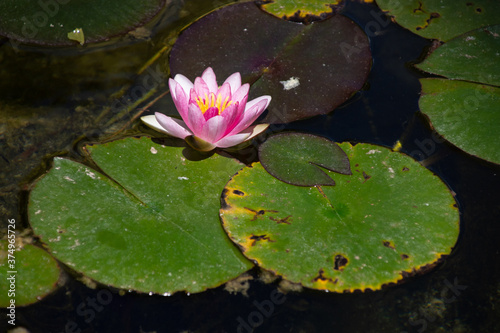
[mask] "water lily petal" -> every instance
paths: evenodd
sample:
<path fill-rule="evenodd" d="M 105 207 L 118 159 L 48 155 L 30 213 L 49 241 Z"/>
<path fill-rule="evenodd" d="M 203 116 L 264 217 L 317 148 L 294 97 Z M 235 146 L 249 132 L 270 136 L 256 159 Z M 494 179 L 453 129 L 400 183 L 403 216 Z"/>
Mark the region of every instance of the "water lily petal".
<path fill-rule="evenodd" d="M 180 97 L 178 93 L 177 93 L 179 90 L 183 92 L 185 92 L 184 91 L 181 85 L 176 81 L 170 78 L 169 79 L 168 84 L 171 95 L 174 102 L 174 103 L 178 103 L 179 99 L 182 99 L 183 97 L 181 94 Z M 184 94 L 184 97 L 188 96 L 186 95 L 188 94 Z"/>
<path fill-rule="evenodd" d="M 217 81 L 216 80 L 216 76 L 212 68 L 210 67 L 209 67 L 203 72 L 201 77 L 207 85 L 208 88 L 210 92 L 216 93 L 218 89 Z"/>
<path fill-rule="evenodd" d="M 237 102 L 233 104 L 232 104 L 226 108 L 224 112 L 220 115 L 224 118 L 227 125 L 224 134 L 224 136 L 230 133 L 235 126 L 240 122 L 243 117 L 243 110 L 239 107 L 239 103 Z"/>
<path fill-rule="evenodd" d="M 196 104 L 189 104 L 188 109 L 188 115 L 190 128 L 193 134 L 197 136 L 201 136 L 198 134 L 202 133 L 202 130 L 205 123 L 206 122 L 202 112 Z"/>
<path fill-rule="evenodd" d="M 238 101 L 239 103 L 240 112 L 242 112 L 245 110 L 248 97 L 248 94 L 250 85 L 247 83 L 243 85 L 233 94 L 232 98 L 234 102 L 235 101 Z"/>
<path fill-rule="evenodd" d="M 224 83 L 218 90 L 216 95 L 220 95 L 221 97 L 221 103 L 223 103 L 227 97 L 229 102 L 231 99 L 231 88 L 229 83 Z"/>
<path fill-rule="evenodd" d="M 269 104 L 270 100 L 270 96 L 262 96 L 258 98 L 251 101 L 247 103 L 245 113 L 244 111 L 243 117 L 239 123 L 233 128 L 229 134 L 230 135 L 236 134 L 236 133 L 240 132 L 248 127 L 263 113 L 265 109 Z M 253 102 L 256 101 L 258 102 Z"/>
<path fill-rule="evenodd" d="M 151 128 L 157 131 L 165 133 L 167 132 L 164 129 L 156 119 L 155 115 L 149 115 L 147 116 L 143 116 L 140 118 L 143 123 L 144 123 Z"/>
<path fill-rule="evenodd" d="M 174 95 L 172 97 L 177 110 L 185 123 L 189 126 L 188 115 L 187 117 L 188 105 L 188 97 L 186 93 L 183 89 L 181 85 L 175 81 L 172 80 L 172 83 L 170 80 L 169 83 L 171 94 L 176 94 L 174 99 Z"/>
<path fill-rule="evenodd" d="M 204 97 L 206 93 L 207 96 L 210 93 L 209 88 L 205 81 L 202 78 L 198 77 L 195 80 L 193 88 L 197 96 L 199 96 Z"/>
<path fill-rule="evenodd" d="M 259 125 L 252 126 L 237 134 L 230 136 L 224 137 L 215 143 L 216 146 L 222 148 L 226 148 L 234 146 L 246 141 L 250 140 L 261 133 L 265 131 L 269 126 L 269 124 L 257 124 Z"/>
<path fill-rule="evenodd" d="M 199 151 L 206 152 L 212 151 L 212 150 L 216 148 L 217 147 L 213 144 L 205 141 L 200 138 L 193 135 L 189 136 L 188 135 L 185 139 L 189 146 Z"/>
<path fill-rule="evenodd" d="M 269 124 L 257 124 L 259 125 L 250 126 L 245 130 L 241 132 L 244 133 L 250 132 L 250 136 L 246 139 L 249 140 L 253 138 L 266 130 L 269 126 Z"/>
<path fill-rule="evenodd" d="M 170 135 L 176 137 L 183 139 L 187 136 L 192 135 L 187 126 L 184 122 L 178 119 L 172 118 L 160 113 L 155 113 L 155 116 L 147 116 L 141 117 L 141 120 L 149 126 L 156 130 Z"/>
<path fill-rule="evenodd" d="M 199 97 L 195 91 L 194 88 L 190 90 L 189 100 L 189 104 L 196 103 L 197 103 L 196 100 Z"/>
<path fill-rule="evenodd" d="M 239 72 L 235 72 L 226 79 L 224 83 L 228 83 L 229 84 L 231 88 L 231 92 L 234 94 L 241 86 L 241 76 Z"/>
<path fill-rule="evenodd" d="M 246 110 L 248 110 L 254 106 L 255 104 L 259 103 L 263 100 L 266 100 L 266 104 L 263 109 L 264 110 L 267 108 L 271 100 L 271 96 L 267 95 L 264 95 L 247 102 L 246 106 Z"/>
<path fill-rule="evenodd" d="M 208 120 L 213 117 L 219 114 L 219 111 L 217 107 L 211 107 L 207 109 L 203 115 L 205 120 Z"/>
<path fill-rule="evenodd" d="M 186 95 L 188 95 L 189 91 L 193 88 L 193 84 L 188 78 L 181 74 L 177 74 L 174 78 L 173 80 L 179 84 L 180 84 Z M 171 87 L 171 93 L 173 89 Z"/>
<path fill-rule="evenodd" d="M 225 148 L 234 146 L 239 144 L 247 140 L 250 135 L 250 133 L 241 133 L 230 136 L 226 136 L 213 144 L 220 148 Z"/>
<path fill-rule="evenodd" d="M 245 100 L 245 102 L 248 97 L 249 89 L 250 85 L 247 83 L 242 85 L 235 91 L 233 91 L 232 100 L 240 102 L 240 106 L 242 101 L 244 98 Z"/>
<path fill-rule="evenodd" d="M 203 127 L 203 130 L 199 137 L 208 142 L 213 143 L 219 140 L 223 135 L 227 126 L 226 122 L 222 116 L 215 116 L 206 121 Z"/>

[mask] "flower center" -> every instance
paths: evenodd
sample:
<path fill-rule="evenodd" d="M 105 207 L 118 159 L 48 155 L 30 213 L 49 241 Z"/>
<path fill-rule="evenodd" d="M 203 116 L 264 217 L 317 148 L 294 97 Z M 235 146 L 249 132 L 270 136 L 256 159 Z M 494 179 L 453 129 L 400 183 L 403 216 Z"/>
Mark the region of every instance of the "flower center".
<path fill-rule="evenodd" d="M 208 95 L 205 93 L 204 99 L 202 96 L 198 96 L 195 101 L 199 107 L 203 114 L 210 108 L 215 107 L 218 109 L 218 113 L 219 115 L 224 111 L 226 107 L 230 106 L 230 105 L 234 102 L 229 100 L 229 96 L 225 96 L 227 97 L 222 102 L 222 97 L 219 93 L 216 97 L 214 93 L 211 93 Z"/>

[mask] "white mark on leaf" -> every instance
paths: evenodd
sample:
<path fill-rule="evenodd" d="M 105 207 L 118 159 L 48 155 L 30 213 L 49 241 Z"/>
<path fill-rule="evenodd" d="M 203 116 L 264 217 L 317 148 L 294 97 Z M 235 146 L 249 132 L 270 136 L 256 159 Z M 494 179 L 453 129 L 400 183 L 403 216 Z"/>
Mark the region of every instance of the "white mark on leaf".
<path fill-rule="evenodd" d="M 86 168 L 85 170 L 85 174 L 91 178 L 94 179 L 96 179 L 96 177 L 95 173 L 91 172 L 90 170 Z"/>
<path fill-rule="evenodd" d="M 286 90 L 290 90 L 299 86 L 300 85 L 299 78 L 297 77 L 291 77 L 291 78 L 285 81 L 281 81 L 279 82 L 283 85 L 283 89 Z"/>
<path fill-rule="evenodd" d="M 64 179 L 73 183 L 75 183 L 75 181 L 68 176 L 64 176 Z"/>
<path fill-rule="evenodd" d="M 391 173 L 390 178 L 394 178 L 395 177 L 394 173 L 395 173 L 393 168 L 389 167 L 388 169 L 390 173 Z"/>

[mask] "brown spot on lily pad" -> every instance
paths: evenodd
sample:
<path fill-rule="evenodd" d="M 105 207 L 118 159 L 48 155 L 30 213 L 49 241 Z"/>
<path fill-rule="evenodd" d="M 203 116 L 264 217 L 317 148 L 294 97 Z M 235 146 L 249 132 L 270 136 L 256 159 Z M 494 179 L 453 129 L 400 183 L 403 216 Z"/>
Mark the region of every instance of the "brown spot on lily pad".
<path fill-rule="evenodd" d="M 239 190 L 233 190 L 233 194 L 240 196 L 244 196 L 245 194 L 245 193 Z"/>
<path fill-rule="evenodd" d="M 386 247 L 394 250 L 395 249 L 395 245 L 393 241 L 390 241 L 384 240 L 383 243 L 384 246 Z"/>
<path fill-rule="evenodd" d="M 278 224 L 286 224 L 290 225 L 291 223 L 292 222 L 288 219 L 291 219 L 292 215 L 289 215 L 284 218 L 281 218 L 269 217 L 269 219 L 277 223 Z"/>
<path fill-rule="evenodd" d="M 365 183 L 369 178 L 370 180 L 371 176 L 367 174 L 365 174 L 367 173 L 363 171 L 362 173 L 364 180 Z"/>
<path fill-rule="evenodd" d="M 259 241 L 261 241 L 276 242 L 270 238 L 270 237 L 265 234 L 261 235 L 253 235 L 253 234 L 248 238 L 253 241 L 251 244 L 251 246 L 253 246 Z"/>
<path fill-rule="evenodd" d="M 348 259 L 343 255 L 341 254 L 337 254 L 334 259 L 334 269 L 338 271 L 343 271 L 345 267 L 346 267 L 348 263 Z"/>
<path fill-rule="evenodd" d="M 335 281 L 331 278 L 326 277 L 325 274 L 324 270 L 322 267 L 319 271 L 317 276 L 313 278 L 313 282 L 322 281 L 327 282 L 327 281 L 335 283 L 339 282 L 337 278 Z"/>
<path fill-rule="evenodd" d="M 243 208 L 255 214 L 251 221 L 254 221 L 259 217 L 263 215 L 267 212 L 278 213 L 278 211 L 274 210 L 266 210 L 262 209 L 258 210 L 259 211 L 246 207 Z"/>

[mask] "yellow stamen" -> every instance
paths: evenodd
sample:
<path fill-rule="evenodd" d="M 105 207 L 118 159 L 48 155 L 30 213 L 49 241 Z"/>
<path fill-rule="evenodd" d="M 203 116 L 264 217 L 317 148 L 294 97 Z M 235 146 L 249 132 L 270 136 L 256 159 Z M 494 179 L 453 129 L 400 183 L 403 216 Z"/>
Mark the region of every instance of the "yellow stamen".
<path fill-rule="evenodd" d="M 215 105 L 219 111 L 219 115 L 221 111 L 221 96 L 219 95 L 217 95 L 217 99 L 216 100 Z"/>
<path fill-rule="evenodd" d="M 225 108 L 232 104 L 232 100 L 231 102 L 230 100 L 228 104 L 229 95 L 224 101 L 223 105 L 222 106 L 219 110 L 220 110 L 219 113 L 220 114 L 223 110 L 224 112 Z"/>
<path fill-rule="evenodd" d="M 224 110 L 229 106 L 234 102 L 229 100 L 229 96 L 228 95 L 225 99 L 223 103 L 222 101 L 222 97 L 219 93 L 216 97 L 214 93 L 210 93 L 210 95 L 205 94 L 205 98 L 198 96 L 195 100 L 195 101 L 203 114 L 210 108 L 213 107 L 217 107 L 219 116 Z"/>
<path fill-rule="evenodd" d="M 210 102 L 210 107 L 214 107 L 215 105 L 215 96 L 212 92 L 210 95 L 211 102 L 210 100 L 211 104 Z"/>

